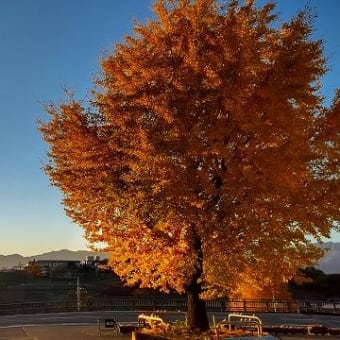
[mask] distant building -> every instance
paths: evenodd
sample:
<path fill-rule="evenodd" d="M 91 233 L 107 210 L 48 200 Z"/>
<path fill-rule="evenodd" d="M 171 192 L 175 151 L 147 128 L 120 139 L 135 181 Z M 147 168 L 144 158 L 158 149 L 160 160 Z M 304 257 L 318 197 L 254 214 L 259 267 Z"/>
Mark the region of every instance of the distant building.
<path fill-rule="evenodd" d="M 81 261 L 71 260 L 34 260 L 29 262 L 28 266 L 29 265 L 34 263 L 42 268 L 42 269 L 52 271 L 56 269 L 58 269 L 79 268 L 81 263 L 79 262 Z"/>
<path fill-rule="evenodd" d="M 97 267 L 100 263 L 101 265 L 101 261 L 100 256 L 86 256 L 84 264 L 91 267 Z"/>

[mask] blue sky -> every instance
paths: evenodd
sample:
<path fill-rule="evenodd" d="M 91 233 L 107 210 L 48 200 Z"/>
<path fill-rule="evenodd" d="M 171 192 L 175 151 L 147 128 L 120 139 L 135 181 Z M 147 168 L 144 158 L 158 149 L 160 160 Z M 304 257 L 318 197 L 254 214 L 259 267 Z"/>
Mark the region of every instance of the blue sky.
<path fill-rule="evenodd" d="M 63 99 L 63 88 L 67 87 L 75 91 L 78 98 L 83 98 L 91 85 L 92 80 L 99 68 L 99 61 L 102 51 L 112 51 L 114 43 L 121 41 L 124 35 L 129 34 L 133 25 L 133 19 L 144 21 L 152 16 L 152 0 L 9 0 L 0 0 L 0 155 L 1 159 L 0 176 L 0 254 L 10 254 L 17 253 L 29 255 L 65 248 L 76 250 L 86 248 L 86 241 L 83 240 L 81 228 L 71 223 L 65 215 L 60 201 L 61 196 L 57 189 L 50 186 L 48 179 L 41 169 L 46 160 L 45 152 L 47 148 L 36 129 L 36 120 L 45 116 L 41 104 L 48 101 L 59 102 Z M 336 86 L 340 86 L 340 36 L 339 32 L 340 0 L 309 0 L 309 4 L 314 7 L 317 14 L 315 37 L 325 39 L 325 50 L 329 60 L 330 72 L 324 79 L 324 87 L 323 92 L 329 102 Z M 306 0 L 279 0 L 277 9 L 282 19 L 286 19 L 308 4 Z M 334 234 L 332 240 L 340 242 L 340 234 Z"/>

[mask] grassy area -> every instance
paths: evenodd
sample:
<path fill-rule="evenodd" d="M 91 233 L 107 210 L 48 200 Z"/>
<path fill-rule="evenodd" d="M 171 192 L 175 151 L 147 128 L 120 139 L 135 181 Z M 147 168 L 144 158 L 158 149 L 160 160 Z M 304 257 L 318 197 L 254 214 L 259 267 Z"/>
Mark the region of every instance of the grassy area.
<path fill-rule="evenodd" d="M 46 300 L 76 300 L 77 277 L 79 277 L 82 297 L 84 299 L 110 298 L 116 296 L 141 295 L 157 295 L 157 292 L 152 290 L 141 290 L 125 287 L 117 276 L 111 272 L 85 270 L 87 271 L 76 271 L 53 273 L 47 277 L 35 277 L 24 271 L 0 272 L 0 303 L 28 302 Z M 295 299 L 306 300 L 340 300 L 339 292 L 340 278 L 340 274 L 327 275 L 320 271 L 313 269 L 308 269 L 304 273 L 310 280 L 303 284 L 297 284 L 291 281 L 290 288 L 291 294 Z"/>
<path fill-rule="evenodd" d="M 149 295 L 147 294 L 157 295 L 157 292 L 152 290 L 140 290 L 124 286 L 117 276 L 110 272 L 94 272 L 76 273 L 71 277 L 62 277 L 54 275 L 47 277 L 33 277 L 24 271 L 11 272 L 0 272 L 0 303 L 6 303 L 25 302 L 53 300 L 53 301 L 68 300 L 76 300 L 77 277 L 79 277 L 82 299 L 84 301 L 93 299 L 108 298 L 116 296 L 143 295 Z"/>
<path fill-rule="evenodd" d="M 62 278 L 55 276 L 35 278 L 23 271 L 15 271 L 11 272 L 0 272 L 0 303 L 6 303 L 28 301 L 47 300 L 76 299 L 77 276 L 80 278 L 80 286 L 82 289 L 82 295 L 90 297 L 94 297 L 110 295 L 128 295 L 132 289 L 125 288 L 116 276 L 111 273 L 76 273 L 71 277 Z"/>

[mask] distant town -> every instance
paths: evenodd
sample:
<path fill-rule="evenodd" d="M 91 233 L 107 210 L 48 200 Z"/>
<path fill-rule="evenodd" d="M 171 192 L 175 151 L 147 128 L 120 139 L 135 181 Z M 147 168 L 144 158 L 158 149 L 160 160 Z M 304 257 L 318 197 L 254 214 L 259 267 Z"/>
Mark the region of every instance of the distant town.
<path fill-rule="evenodd" d="M 48 269 L 64 268 L 68 266 L 80 268 L 83 265 L 94 265 L 98 266 L 99 262 L 104 261 L 108 259 L 108 254 L 89 251 L 85 250 L 73 251 L 65 249 L 61 249 L 63 250 L 49 252 L 26 257 L 18 254 L 6 255 L 0 255 L 0 271 L 17 270 L 23 270 L 29 265 L 35 264 Z"/>
<path fill-rule="evenodd" d="M 107 265 L 108 259 L 106 258 L 101 260 L 100 256 L 87 255 L 84 261 L 76 260 L 30 260 L 26 266 L 22 268 L 13 267 L 14 270 L 23 269 L 35 276 L 45 277 L 49 276 L 53 273 L 59 273 L 59 275 L 69 275 L 82 269 L 84 270 L 84 268 L 88 270 L 90 269 L 97 270 L 100 265 L 104 266 Z"/>
<path fill-rule="evenodd" d="M 42 268 L 42 273 L 48 272 L 52 269 L 80 268 L 85 265 L 85 266 L 96 267 L 100 264 L 105 264 L 109 256 L 107 253 L 102 253 L 84 250 L 74 251 L 65 249 L 57 251 L 52 251 L 47 253 L 26 257 L 17 254 L 9 255 L 0 255 L 0 271 L 23 270 L 29 265 L 34 263 Z M 340 274 L 340 243 L 333 242 L 329 242 L 322 245 L 323 248 L 330 249 L 319 262 L 317 268 L 328 274 Z"/>

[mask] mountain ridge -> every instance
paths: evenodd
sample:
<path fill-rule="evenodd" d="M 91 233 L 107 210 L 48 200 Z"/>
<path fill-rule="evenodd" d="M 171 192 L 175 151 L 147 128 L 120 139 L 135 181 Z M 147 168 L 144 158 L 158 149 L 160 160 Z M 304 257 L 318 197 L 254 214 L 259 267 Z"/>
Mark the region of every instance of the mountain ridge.
<path fill-rule="evenodd" d="M 326 274 L 340 274 L 340 242 L 326 242 L 320 245 L 320 247 L 324 249 L 326 248 L 330 249 L 325 254 L 323 258 L 321 258 L 317 266 L 316 267 L 321 270 Z"/>
<path fill-rule="evenodd" d="M 55 250 L 48 252 L 43 253 L 30 256 L 23 256 L 19 254 L 0 255 L 0 270 L 5 269 L 10 269 L 17 266 L 22 267 L 26 265 L 29 261 L 36 260 L 66 260 L 81 261 L 85 261 L 86 256 L 98 256 L 102 259 L 108 258 L 108 254 L 104 253 L 87 250 L 76 250 L 76 251 L 65 249 Z"/>

